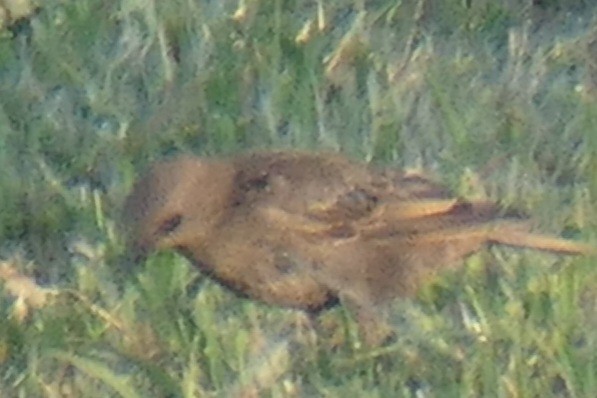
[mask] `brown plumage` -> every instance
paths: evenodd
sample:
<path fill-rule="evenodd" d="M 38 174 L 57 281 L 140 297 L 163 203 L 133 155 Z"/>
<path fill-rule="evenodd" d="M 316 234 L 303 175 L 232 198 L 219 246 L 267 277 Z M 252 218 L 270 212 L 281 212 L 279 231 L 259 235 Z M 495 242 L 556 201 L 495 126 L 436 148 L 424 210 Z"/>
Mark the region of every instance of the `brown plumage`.
<path fill-rule="evenodd" d="M 125 204 L 124 219 L 134 251 L 142 255 L 156 249 L 174 249 L 180 251 L 209 276 L 241 295 L 272 304 L 316 312 L 340 300 L 355 312 L 368 342 L 379 340 L 383 305 L 396 298 L 413 294 L 427 278 L 441 269 L 459 264 L 463 258 L 491 242 L 571 254 L 594 254 L 593 247 L 573 241 L 530 233 L 528 223 L 521 218 L 509 217 L 494 204 L 486 201 L 469 201 L 452 198 L 446 189 L 424 177 L 395 170 L 375 169 L 338 155 L 297 152 L 261 152 L 225 159 L 210 159 L 184 156 L 156 164 L 137 182 Z"/>

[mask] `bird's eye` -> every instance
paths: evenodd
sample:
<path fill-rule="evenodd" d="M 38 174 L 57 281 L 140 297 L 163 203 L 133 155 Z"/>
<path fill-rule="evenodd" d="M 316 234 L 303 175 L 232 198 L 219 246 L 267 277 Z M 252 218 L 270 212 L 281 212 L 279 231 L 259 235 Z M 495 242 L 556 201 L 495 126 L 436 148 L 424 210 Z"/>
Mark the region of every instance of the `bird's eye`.
<path fill-rule="evenodd" d="M 167 219 L 163 222 L 160 225 L 157 231 L 158 236 L 162 236 L 167 235 L 175 231 L 181 223 L 183 218 L 181 214 L 177 214 Z"/>
<path fill-rule="evenodd" d="M 265 190 L 269 185 L 269 174 L 266 172 L 262 172 L 262 173 L 249 179 L 245 182 L 246 186 L 244 187 L 247 191 L 251 190 L 255 190 L 260 191 Z"/>

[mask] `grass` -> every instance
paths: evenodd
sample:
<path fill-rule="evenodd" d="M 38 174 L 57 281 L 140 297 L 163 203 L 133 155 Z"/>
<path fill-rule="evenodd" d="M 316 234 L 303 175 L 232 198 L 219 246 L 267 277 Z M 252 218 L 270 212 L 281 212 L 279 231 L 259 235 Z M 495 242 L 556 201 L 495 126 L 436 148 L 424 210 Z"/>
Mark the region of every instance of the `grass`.
<path fill-rule="evenodd" d="M 429 169 L 461 195 L 486 195 L 531 213 L 542 230 L 594 241 L 597 216 L 597 124 L 594 45 L 597 8 L 588 1 L 509 2 L 505 1 L 289 1 L 69 1 L 47 0 L 36 14 L 2 32 L 0 45 L 0 277 L 4 280 L 0 301 L 0 395 L 8 397 L 150 396 L 165 397 L 413 396 L 592 397 L 597 387 L 596 274 L 593 259 L 568 258 L 497 248 L 473 256 L 463 270 L 448 272 L 413 300 L 396 303 L 395 322 L 399 332 L 396 344 L 370 351 L 361 346 L 354 322 L 341 307 L 323 315 L 315 333 L 301 314 L 239 299 L 199 275 L 181 258 L 171 253 L 157 253 L 132 276 L 122 277 L 123 238 L 118 231 L 119 210 L 137 172 L 152 161 L 173 153 L 222 154 L 257 148 L 332 149 L 372 162 Z"/>

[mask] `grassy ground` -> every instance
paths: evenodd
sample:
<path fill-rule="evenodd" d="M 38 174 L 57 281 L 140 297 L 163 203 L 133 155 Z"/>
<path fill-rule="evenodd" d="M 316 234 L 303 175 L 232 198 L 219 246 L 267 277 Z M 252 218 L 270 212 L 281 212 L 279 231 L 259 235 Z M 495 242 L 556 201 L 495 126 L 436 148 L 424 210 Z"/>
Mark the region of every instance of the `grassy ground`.
<path fill-rule="evenodd" d="M 433 397 L 592 397 L 597 389 L 597 277 L 593 259 L 562 258 L 526 251 L 495 248 L 470 258 L 468 266 L 423 289 L 417 300 L 396 304 L 397 343 L 373 351 L 361 347 L 353 320 L 340 308 L 323 315 L 316 334 L 301 314 L 240 300 L 200 276 L 173 253 L 159 253 L 140 266 L 136 277 L 121 278 L 122 237 L 116 228 L 121 204 L 137 172 L 152 161 L 177 151 L 220 155 L 252 148 L 330 148 L 372 162 L 430 169 L 461 195 L 487 195 L 532 214 L 541 230 L 595 241 L 597 202 L 597 9 L 590 1 L 343 1 L 233 1 L 47 0 L 37 14 L 6 29 L 0 37 L 0 274 L 0 397 L 258 397 L 379 397 L 402 396 Z"/>

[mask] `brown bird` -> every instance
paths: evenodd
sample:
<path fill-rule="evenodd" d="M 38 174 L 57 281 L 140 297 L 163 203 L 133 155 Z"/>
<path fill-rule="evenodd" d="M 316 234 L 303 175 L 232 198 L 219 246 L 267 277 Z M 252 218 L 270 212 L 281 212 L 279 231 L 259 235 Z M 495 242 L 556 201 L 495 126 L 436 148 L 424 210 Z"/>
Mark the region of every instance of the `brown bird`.
<path fill-rule="evenodd" d="M 315 313 L 340 301 L 354 311 L 366 341 L 374 345 L 387 335 L 388 329 L 384 322 L 383 308 L 395 298 L 412 295 L 430 276 L 442 269 L 460 264 L 463 258 L 491 243 L 532 248 L 567 254 L 595 254 L 593 247 L 583 243 L 531 233 L 529 223 L 520 217 L 510 216 L 493 203 L 452 198 L 446 189 L 423 176 L 390 169 L 377 169 L 333 154 L 280 151 L 252 153 L 226 159 L 214 159 L 183 156 L 156 164 L 138 180 L 124 206 L 124 220 L 134 252 L 144 255 L 155 249 L 174 249 L 186 256 L 205 273 L 238 294 L 270 304 L 301 309 Z"/>

